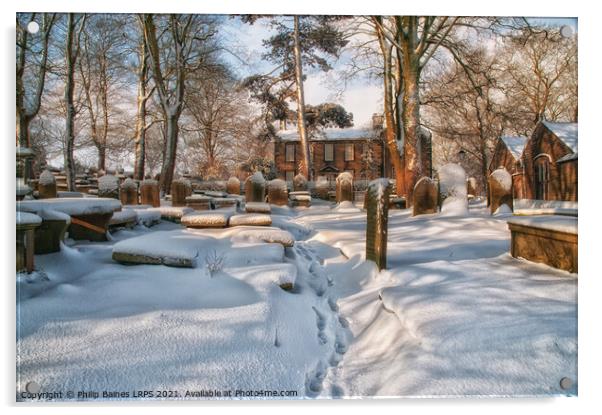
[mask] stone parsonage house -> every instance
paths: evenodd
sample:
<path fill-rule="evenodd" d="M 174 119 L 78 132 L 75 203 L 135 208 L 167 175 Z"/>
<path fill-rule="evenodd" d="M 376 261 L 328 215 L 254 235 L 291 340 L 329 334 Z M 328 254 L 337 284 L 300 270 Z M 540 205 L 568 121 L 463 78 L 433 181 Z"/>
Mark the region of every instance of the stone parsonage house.
<path fill-rule="evenodd" d="M 577 178 L 578 164 L 578 124 L 567 122 L 552 122 L 543 120 L 538 123 L 530 137 L 500 137 L 495 148 L 489 168 L 490 173 L 499 167 L 503 167 L 513 176 L 514 199 L 526 199 L 578 201 L 578 182 Z"/>
<path fill-rule="evenodd" d="M 372 128 L 327 128 L 310 136 L 310 167 L 314 180 L 323 177 L 330 181 L 334 181 L 341 172 L 348 172 L 352 174 L 355 180 L 371 180 L 381 177 L 395 177 L 389 154 L 384 140 L 383 115 L 373 114 Z M 290 182 L 299 171 L 299 165 L 301 158 L 301 148 L 299 136 L 296 127 L 289 130 L 280 130 L 274 142 L 274 158 L 279 178 Z M 427 172 L 431 173 L 431 134 L 424 128 L 422 134 L 424 142 L 424 161 Z"/>

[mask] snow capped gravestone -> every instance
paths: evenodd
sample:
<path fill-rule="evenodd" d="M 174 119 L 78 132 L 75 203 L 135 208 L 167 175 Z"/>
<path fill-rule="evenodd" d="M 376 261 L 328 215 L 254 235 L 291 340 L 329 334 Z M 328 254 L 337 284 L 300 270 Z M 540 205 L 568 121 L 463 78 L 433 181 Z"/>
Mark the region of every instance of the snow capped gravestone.
<path fill-rule="evenodd" d="M 488 179 L 490 200 L 490 210 L 492 215 L 499 210 L 504 211 L 508 210 L 512 211 L 513 207 L 512 182 L 512 177 L 508 171 L 505 168 L 501 167 L 492 172 Z M 501 208 L 505 204 L 509 209 Z"/>
<path fill-rule="evenodd" d="M 186 206 L 186 197 L 192 195 L 192 188 L 189 180 L 185 179 L 177 179 L 172 182 L 171 189 L 171 196 L 172 206 L 177 207 Z"/>
<path fill-rule="evenodd" d="M 56 198 L 57 194 L 56 181 L 54 176 L 49 170 L 45 170 L 41 174 L 39 178 L 38 184 L 38 188 L 39 198 L 41 199 Z"/>
<path fill-rule="evenodd" d="M 303 175 L 300 173 L 293 177 L 293 190 L 296 191 L 307 191 L 308 189 L 307 178 Z"/>
<path fill-rule="evenodd" d="M 474 177 L 470 177 L 467 181 L 467 194 L 469 195 L 476 196 L 477 194 L 477 182 L 475 178 Z"/>
<path fill-rule="evenodd" d="M 317 197 L 324 200 L 328 200 L 328 195 L 330 188 L 330 186 L 328 180 L 324 177 L 319 177 L 315 185 L 315 192 Z"/>
<path fill-rule="evenodd" d="M 262 173 L 258 171 L 253 174 L 252 176 L 248 177 L 245 183 L 245 198 L 247 202 L 265 202 L 265 191 L 266 183 Z"/>
<path fill-rule="evenodd" d="M 386 268 L 387 256 L 388 220 L 389 192 L 389 180 L 382 178 L 370 182 L 368 186 L 366 198 L 367 221 L 366 232 L 366 260 L 370 260 L 375 262 L 379 270 Z"/>
<path fill-rule="evenodd" d="M 285 181 L 280 179 L 275 179 L 268 182 L 268 199 L 269 203 L 275 205 L 284 206 L 288 204 L 288 192 L 287 185 Z"/>
<path fill-rule="evenodd" d="M 119 179 L 112 175 L 108 174 L 103 176 L 98 179 L 98 198 L 107 198 L 120 199 L 119 194 Z"/>
<path fill-rule="evenodd" d="M 413 216 L 437 213 L 438 207 L 438 187 L 436 182 L 428 177 L 422 177 L 415 185 L 413 196 Z"/>
<path fill-rule="evenodd" d="M 122 205 L 138 205 L 138 187 L 137 183 L 130 178 L 126 178 L 120 187 L 120 197 Z"/>
<path fill-rule="evenodd" d="M 343 172 L 337 176 L 336 181 L 336 202 L 339 203 L 346 201 L 353 202 L 354 198 L 353 187 L 353 177 L 351 173 L 347 172 Z"/>
<path fill-rule="evenodd" d="M 228 194 L 240 195 L 241 187 L 240 180 L 236 177 L 230 177 L 227 182 L 226 186 L 226 190 Z"/>
<path fill-rule="evenodd" d="M 140 194 L 141 204 L 149 205 L 155 207 L 160 207 L 160 193 L 158 181 L 150 179 L 147 179 L 141 182 L 140 189 Z"/>
<path fill-rule="evenodd" d="M 466 174 L 463 168 L 457 164 L 450 163 L 443 166 L 438 170 L 439 182 L 439 194 L 441 206 L 441 213 L 454 216 L 462 216 L 468 214 L 467 185 L 466 183 L 467 179 Z"/>

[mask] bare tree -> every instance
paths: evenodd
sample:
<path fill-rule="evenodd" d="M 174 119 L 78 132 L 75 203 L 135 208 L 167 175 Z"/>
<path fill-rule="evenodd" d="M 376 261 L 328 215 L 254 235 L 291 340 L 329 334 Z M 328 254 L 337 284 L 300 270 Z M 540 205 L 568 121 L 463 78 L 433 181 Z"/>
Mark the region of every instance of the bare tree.
<path fill-rule="evenodd" d="M 166 59 L 162 59 L 154 16 L 150 13 L 141 16 L 144 29 L 145 39 L 148 49 L 154 81 L 165 119 L 166 129 L 165 160 L 161 169 L 160 184 L 163 191 L 169 192 L 174 175 L 177 150 L 179 119 L 184 107 L 185 88 L 187 75 L 194 68 L 202 65 L 203 58 L 208 53 L 203 44 L 216 34 L 211 25 L 202 22 L 198 15 L 170 15 L 165 17 L 165 27 L 161 33 Z"/>
<path fill-rule="evenodd" d="M 47 68 L 50 36 L 55 19 L 55 14 L 43 14 L 41 32 L 41 50 L 33 50 L 34 42 L 30 40 L 28 30 L 25 26 L 30 22 L 35 22 L 36 14 L 32 13 L 28 21 L 17 16 L 17 31 L 16 88 L 16 143 L 22 147 L 30 147 L 30 123 L 39 113 L 45 84 Z M 32 167 L 29 161 L 25 167 L 28 177 L 32 176 Z M 25 87 L 26 83 L 31 83 L 36 86 L 33 92 L 27 91 Z M 33 61 L 32 55 L 41 54 L 40 63 Z M 31 69 L 32 74 L 28 77 L 26 73 L 27 68 Z"/>
<path fill-rule="evenodd" d="M 81 37 L 86 19 L 86 14 L 77 16 L 70 12 L 67 17 L 67 31 L 65 52 L 66 70 L 65 93 L 64 93 L 66 109 L 65 132 L 64 165 L 67 178 L 68 191 L 75 190 L 75 170 L 74 153 L 75 130 L 74 125 L 76 114 L 74 100 L 75 82 L 74 78 L 77 60 L 80 50 Z"/>

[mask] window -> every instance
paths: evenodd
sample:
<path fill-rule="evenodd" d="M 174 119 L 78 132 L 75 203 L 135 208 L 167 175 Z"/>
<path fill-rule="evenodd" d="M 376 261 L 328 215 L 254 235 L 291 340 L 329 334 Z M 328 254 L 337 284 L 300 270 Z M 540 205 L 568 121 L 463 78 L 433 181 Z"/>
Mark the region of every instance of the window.
<path fill-rule="evenodd" d="M 345 155 L 344 160 L 347 161 L 353 161 L 354 159 L 354 144 L 352 143 L 348 143 L 350 144 L 345 144 Z"/>
<path fill-rule="evenodd" d="M 288 162 L 294 162 L 295 160 L 295 145 L 293 144 L 286 144 L 285 151 L 285 161 Z"/>
<path fill-rule="evenodd" d="M 324 161 L 334 161 L 334 144 L 324 144 Z"/>
<path fill-rule="evenodd" d="M 285 173 L 285 177 L 287 182 L 292 182 L 294 177 L 294 171 L 286 171 Z"/>
<path fill-rule="evenodd" d="M 547 200 L 548 196 L 549 169 L 549 160 L 546 156 L 535 159 L 535 198 L 539 200 Z"/>

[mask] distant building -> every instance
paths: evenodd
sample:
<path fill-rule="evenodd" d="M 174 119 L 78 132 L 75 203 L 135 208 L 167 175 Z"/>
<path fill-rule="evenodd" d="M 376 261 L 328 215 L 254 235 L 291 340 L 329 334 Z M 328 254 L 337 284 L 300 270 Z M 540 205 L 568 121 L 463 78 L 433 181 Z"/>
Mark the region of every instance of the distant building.
<path fill-rule="evenodd" d="M 315 181 L 321 176 L 333 182 L 341 172 L 350 172 L 356 180 L 371 180 L 381 177 L 394 178 L 395 174 L 390 159 L 384 138 L 383 115 L 373 114 L 373 128 L 330 128 L 324 129 L 310 138 L 310 169 Z M 274 142 L 274 156 L 279 178 L 289 181 L 299 172 L 299 167 L 302 155 L 300 141 L 297 128 L 289 130 L 279 131 Z M 425 174 L 432 175 L 431 133 L 423 128 L 420 135 L 421 142 L 423 146 L 421 153 Z"/>
<path fill-rule="evenodd" d="M 543 120 L 538 123 L 530 137 L 501 137 L 496 146 L 489 168 L 490 172 L 501 166 L 505 167 L 513 176 L 515 198 L 574 201 L 578 201 L 578 123 L 552 122 Z"/>

